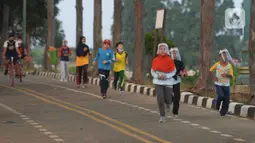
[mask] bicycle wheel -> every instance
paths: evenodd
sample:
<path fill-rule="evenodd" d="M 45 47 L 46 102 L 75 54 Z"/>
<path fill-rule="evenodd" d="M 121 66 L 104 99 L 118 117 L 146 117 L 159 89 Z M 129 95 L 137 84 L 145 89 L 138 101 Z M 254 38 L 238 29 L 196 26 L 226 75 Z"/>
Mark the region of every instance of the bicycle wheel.
<path fill-rule="evenodd" d="M 14 86 L 14 71 L 13 64 L 10 64 L 9 66 L 9 70 L 10 84 L 12 86 Z"/>

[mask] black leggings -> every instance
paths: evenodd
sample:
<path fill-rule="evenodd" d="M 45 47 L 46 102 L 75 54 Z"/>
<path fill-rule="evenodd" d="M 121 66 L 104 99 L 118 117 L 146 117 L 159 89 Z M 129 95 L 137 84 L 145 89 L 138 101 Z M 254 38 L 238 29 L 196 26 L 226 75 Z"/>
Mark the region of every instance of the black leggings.
<path fill-rule="evenodd" d="M 174 115 L 178 115 L 179 108 L 180 104 L 179 101 L 180 103 L 180 83 L 173 85 L 173 94 L 174 92 L 173 101 L 173 111 L 172 111 Z"/>
<path fill-rule="evenodd" d="M 88 74 L 87 73 L 88 65 L 83 65 L 85 66 L 77 66 L 76 69 L 76 81 L 77 85 L 80 85 L 81 83 L 81 79 L 83 76 L 83 84 L 87 84 L 88 82 Z"/>
<path fill-rule="evenodd" d="M 109 86 L 109 78 L 108 80 L 110 71 L 108 70 L 99 69 L 98 72 L 99 72 L 100 82 L 101 93 L 104 94 L 108 93 L 107 92 L 107 90 Z"/>

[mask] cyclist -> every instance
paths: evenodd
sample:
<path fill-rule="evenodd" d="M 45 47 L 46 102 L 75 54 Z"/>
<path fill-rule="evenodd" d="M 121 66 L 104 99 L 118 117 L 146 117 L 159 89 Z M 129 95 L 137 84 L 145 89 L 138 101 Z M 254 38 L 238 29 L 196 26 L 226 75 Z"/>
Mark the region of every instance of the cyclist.
<path fill-rule="evenodd" d="M 3 55 L 3 59 L 5 59 L 5 70 L 4 75 L 7 75 L 8 73 L 8 67 L 12 56 L 13 58 L 13 63 L 15 66 L 16 76 L 19 76 L 20 74 L 18 70 L 19 66 L 20 65 L 16 64 L 19 56 L 20 58 L 21 56 L 21 55 L 18 48 L 18 44 L 14 39 L 14 34 L 10 34 L 9 37 L 9 39 L 5 42 L 3 46 L 4 48 Z"/>
<path fill-rule="evenodd" d="M 26 62 L 28 62 L 30 59 L 28 55 L 27 56 L 27 52 L 26 49 L 22 47 L 22 40 L 18 39 L 17 44 L 18 42 L 18 48 L 21 55 L 21 59 L 25 61 Z"/>

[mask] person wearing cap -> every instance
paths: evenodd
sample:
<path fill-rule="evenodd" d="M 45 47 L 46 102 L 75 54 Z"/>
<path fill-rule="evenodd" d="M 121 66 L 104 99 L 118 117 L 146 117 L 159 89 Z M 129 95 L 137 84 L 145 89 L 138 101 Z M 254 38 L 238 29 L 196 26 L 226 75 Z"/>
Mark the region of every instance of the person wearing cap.
<path fill-rule="evenodd" d="M 61 69 L 61 77 L 60 81 L 63 82 L 61 81 L 67 82 L 68 80 L 68 68 L 69 56 L 71 56 L 72 52 L 70 48 L 67 45 L 67 40 L 63 40 L 63 44 L 61 48 L 59 49 L 58 56 L 60 61 Z"/>
<path fill-rule="evenodd" d="M 20 76 L 21 75 L 19 70 L 17 69 L 19 69 L 19 65 L 17 63 L 18 58 L 22 57 L 21 56 L 21 55 L 18 48 L 19 47 L 18 42 L 17 43 L 14 39 L 14 34 L 10 34 L 9 37 L 9 38 L 6 42 L 5 40 L 3 47 L 4 47 L 3 56 L 2 54 L 4 60 L 6 60 L 5 65 L 5 70 L 4 75 L 7 75 L 8 73 L 8 69 L 9 63 L 11 59 L 12 56 L 13 58 L 13 62 L 15 66 L 16 76 Z"/>
<path fill-rule="evenodd" d="M 100 82 L 101 94 L 104 100 L 105 99 L 107 98 L 107 92 L 109 85 L 109 76 L 111 68 L 111 64 L 116 61 L 115 60 L 114 52 L 110 49 L 111 43 L 111 41 L 107 39 L 103 41 L 103 48 L 99 48 L 95 58 L 93 62 L 94 66 L 95 65 L 97 61 L 98 65 L 98 71 L 100 78 Z"/>
<path fill-rule="evenodd" d="M 153 59 L 151 71 L 151 74 L 153 78 L 153 83 L 155 86 L 155 91 L 157 98 L 158 107 L 160 112 L 160 118 L 159 122 L 162 123 L 166 122 L 165 108 L 165 104 L 166 104 L 166 108 L 170 108 L 170 105 L 172 98 L 173 79 L 173 77 L 176 73 L 176 68 L 174 62 L 170 57 L 169 54 L 170 54 L 168 45 L 165 43 L 161 43 L 158 45 L 157 56 L 157 57 Z"/>
<path fill-rule="evenodd" d="M 80 42 L 78 44 L 76 48 L 76 83 L 79 89 L 81 84 L 82 84 L 82 88 L 85 88 L 88 82 L 88 72 L 87 74 L 88 69 L 89 59 L 90 51 L 88 45 L 86 45 L 86 38 L 83 36 L 80 37 Z"/>
<path fill-rule="evenodd" d="M 227 49 L 223 49 L 222 51 L 221 49 L 219 53 L 220 61 L 216 63 L 210 68 L 210 72 L 211 72 L 213 77 L 215 81 L 216 90 L 217 98 L 216 105 L 216 109 L 219 110 L 220 108 L 221 102 L 222 104 L 222 106 L 220 112 L 221 117 L 224 117 L 228 111 L 230 100 L 230 79 L 234 77 L 232 65 L 228 62 L 232 60 L 232 59 Z"/>
<path fill-rule="evenodd" d="M 178 117 L 180 102 L 179 104 L 180 100 L 180 89 L 181 77 L 185 77 L 186 76 L 186 72 L 184 64 L 181 59 L 181 58 L 178 48 L 174 47 L 175 48 L 171 48 L 170 51 L 171 58 L 173 59 L 176 67 L 176 73 L 174 77 L 173 75 L 174 80 L 173 91 L 174 94 L 173 99 L 173 108 L 172 112 L 174 116 L 175 117 L 177 118 Z"/>

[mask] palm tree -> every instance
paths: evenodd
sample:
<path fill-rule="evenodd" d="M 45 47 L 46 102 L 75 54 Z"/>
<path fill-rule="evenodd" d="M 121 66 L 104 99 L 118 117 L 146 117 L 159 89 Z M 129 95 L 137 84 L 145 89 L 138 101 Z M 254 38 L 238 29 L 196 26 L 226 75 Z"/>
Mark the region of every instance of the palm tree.
<path fill-rule="evenodd" d="M 254 19 L 255 13 L 255 1 L 253 0 L 251 2 L 251 8 L 250 21 L 249 44 L 248 52 L 249 62 L 249 71 L 250 87 L 250 93 L 252 98 L 251 100 L 251 104 L 255 105 L 255 97 L 254 99 L 255 93 L 255 17 Z"/>
<path fill-rule="evenodd" d="M 134 54 L 135 60 L 133 72 L 134 77 L 133 77 L 134 79 L 138 84 L 143 83 L 143 64 L 144 46 L 144 33 L 143 28 L 144 10 L 144 0 L 134 0 L 134 40 L 135 38 L 134 45 Z"/>
<path fill-rule="evenodd" d="M 200 13 L 200 58 L 200 74 L 197 83 L 193 89 L 193 91 L 197 92 L 203 89 L 207 89 L 204 91 L 207 91 L 210 81 L 209 77 L 209 71 L 211 58 L 211 54 L 213 41 L 213 26 L 212 28 L 213 22 L 213 17 L 215 2 L 215 0 L 201 0 Z"/>
<path fill-rule="evenodd" d="M 83 34 L 83 11 L 82 0 L 76 0 L 76 45 L 77 45 L 80 39 L 80 38 Z"/>
<path fill-rule="evenodd" d="M 102 0 L 94 0 L 94 20 L 93 37 L 94 40 L 93 45 L 93 57 L 95 57 L 97 52 L 98 52 L 98 50 L 102 45 Z M 97 72 L 97 66 L 94 66 L 93 70 L 92 73 L 93 71 L 93 76 L 95 76 Z"/>
<path fill-rule="evenodd" d="M 121 18 L 123 6 L 122 8 L 122 0 L 114 0 L 114 16 L 113 31 L 113 44 L 116 44 L 119 40 L 120 42 L 121 30 L 121 22 L 122 18 Z"/>
<path fill-rule="evenodd" d="M 47 0 L 47 14 L 48 30 L 47 41 L 44 52 L 44 61 L 43 66 L 46 71 L 49 68 L 48 63 L 48 56 L 47 51 L 48 53 L 48 47 L 51 46 L 52 42 L 52 37 L 53 23 L 52 19 L 53 15 L 53 7 L 54 5 L 53 0 Z"/>

